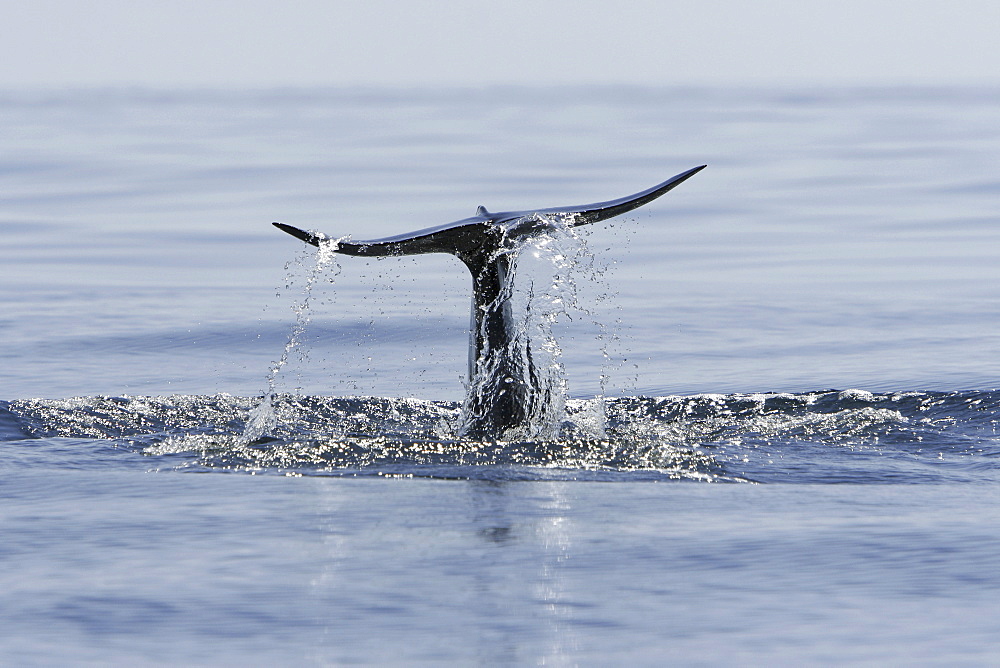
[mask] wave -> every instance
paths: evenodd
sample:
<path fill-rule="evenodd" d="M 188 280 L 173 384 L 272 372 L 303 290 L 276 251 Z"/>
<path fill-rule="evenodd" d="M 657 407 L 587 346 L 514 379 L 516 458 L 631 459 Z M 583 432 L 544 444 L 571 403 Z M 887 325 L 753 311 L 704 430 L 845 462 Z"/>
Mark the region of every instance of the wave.
<path fill-rule="evenodd" d="M 421 476 L 445 478 L 631 480 L 695 480 L 724 482 L 875 483 L 968 482 L 994 480 L 1000 463 L 1000 391 L 870 393 L 862 390 L 826 391 L 797 394 L 738 394 L 570 400 L 557 436 L 545 440 L 485 441 L 458 438 L 461 404 L 409 398 L 337 397 L 279 395 L 273 398 L 274 426 L 266 436 L 248 442 L 243 436 L 250 413 L 261 399 L 223 395 L 84 397 L 56 400 L 33 399 L 0 402 L 0 436 L 4 441 L 71 438 L 103 441 L 157 461 L 160 468 L 301 474 Z"/>

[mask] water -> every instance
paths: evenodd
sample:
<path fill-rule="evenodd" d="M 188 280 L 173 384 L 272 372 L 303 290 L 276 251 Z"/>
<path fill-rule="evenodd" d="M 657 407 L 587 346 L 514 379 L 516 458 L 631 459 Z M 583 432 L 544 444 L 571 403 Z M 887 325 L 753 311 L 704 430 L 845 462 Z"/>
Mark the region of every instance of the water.
<path fill-rule="evenodd" d="M 301 90 L 246 93 L 103 91 L 0 94 L 2 371 L 0 376 L 1 662 L 15 664 L 304 664 L 448 662 L 518 664 L 990 664 L 1000 659 L 998 352 L 1000 93 L 991 89 L 625 89 L 448 91 Z M 480 203 L 493 210 L 585 203 L 630 194 L 703 162 L 709 168 L 653 204 L 584 232 L 593 267 L 578 264 L 571 295 L 585 308 L 549 311 L 569 412 L 554 434 L 540 440 L 488 443 L 456 439 L 464 390 L 470 280 L 453 257 L 335 258 L 318 274 L 313 253 L 269 225 L 274 220 L 363 240 L 468 217 Z"/>

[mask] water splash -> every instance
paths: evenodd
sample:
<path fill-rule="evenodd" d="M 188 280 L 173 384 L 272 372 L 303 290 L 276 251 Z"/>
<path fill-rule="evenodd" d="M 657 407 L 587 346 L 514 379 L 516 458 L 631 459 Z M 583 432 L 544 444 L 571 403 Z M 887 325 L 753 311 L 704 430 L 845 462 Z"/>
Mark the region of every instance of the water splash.
<path fill-rule="evenodd" d="M 237 441 L 241 444 L 247 444 L 273 434 L 277 426 L 277 417 L 273 405 L 278 375 L 287 364 L 291 354 L 299 345 L 311 319 L 311 304 L 314 286 L 319 277 L 331 263 L 336 269 L 332 275 L 338 275 L 340 268 L 335 259 L 335 255 L 340 242 L 347 238 L 331 239 L 317 232 L 320 242 L 317 251 L 313 253 L 314 261 L 312 268 L 308 271 L 301 300 L 292 303 L 292 309 L 295 314 L 295 322 L 279 359 L 271 365 L 266 377 L 267 389 L 259 404 L 250 410 L 243 433 Z"/>
<path fill-rule="evenodd" d="M 481 410 L 503 392 L 514 385 L 530 389 L 524 393 L 525 417 L 520 426 L 507 430 L 499 436 L 504 440 L 556 438 L 566 417 L 567 383 L 561 348 L 553 329 L 560 320 L 571 320 L 582 315 L 593 316 L 592 312 L 582 305 L 578 293 L 578 285 L 583 276 L 593 280 L 604 273 L 599 270 L 572 214 L 534 214 L 511 222 L 504 243 L 500 244 L 491 261 L 504 255 L 511 270 L 504 277 L 503 285 L 490 309 L 506 308 L 520 317 L 514 317 L 515 327 L 504 350 L 485 350 L 475 362 L 473 375 L 466 392 L 458 434 L 467 435 Z M 595 437 L 604 437 L 601 398 L 592 403 L 583 430 Z M 522 374 L 521 378 L 506 377 L 512 369 Z M 531 228 L 532 235 L 522 233 L 525 227 Z"/>
<path fill-rule="evenodd" d="M 595 438 L 574 430 L 587 420 L 594 407 L 581 400 L 566 401 L 568 418 L 556 439 L 496 441 L 456 440 L 439 427 L 455 419 L 461 407 L 455 402 L 357 397 L 314 397 L 281 393 L 272 398 L 278 422 L 271 442 L 240 442 L 246 414 L 260 400 L 233 396 L 100 397 L 0 402 L 0 416 L 16 429 L 17 438 L 66 438 L 67 452 L 93 445 L 80 439 L 110 439 L 114 447 L 148 456 L 156 468 L 331 475 L 397 475 L 500 480 L 523 479 L 657 480 L 678 479 L 729 482 L 889 483 L 994 481 L 1000 456 L 1000 391 L 871 393 L 856 391 L 826 391 L 801 394 L 773 394 L 624 397 L 606 400 L 607 438 Z"/>

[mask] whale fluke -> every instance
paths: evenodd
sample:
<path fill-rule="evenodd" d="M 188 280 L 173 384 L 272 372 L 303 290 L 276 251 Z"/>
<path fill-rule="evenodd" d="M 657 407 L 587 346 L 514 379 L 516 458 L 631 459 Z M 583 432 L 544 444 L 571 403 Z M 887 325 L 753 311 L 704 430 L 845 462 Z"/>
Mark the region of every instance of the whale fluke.
<path fill-rule="evenodd" d="M 480 236 L 509 222 L 532 217 L 537 214 L 560 214 L 570 217 L 570 226 L 577 226 L 602 221 L 628 212 L 658 198 L 706 167 L 702 165 L 677 175 L 662 183 L 636 194 L 610 201 L 574 206 L 492 213 L 483 206 L 478 207 L 476 216 L 446 224 L 379 239 L 359 241 L 339 241 L 337 252 L 357 256 L 393 256 L 441 252 L 457 255 L 462 259 L 482 251 Z M 315 246 L 325 237 L 279 222 L 272 224 L 285 232 Z M 512 230 L 506 228 L 509 237 Z"/>
<path fill-rule="evenodd" d="M 516 330 L 515 318 L 511 315 L 509 286 L 514 267 L 511 254 L 505 252 L 515 240 L 544 231 L 548 226 L 545 215 L 558 216 L 566 225 L 577 226 L 599 222 L 628 212 L 658 198 L 706 167 L 702 165 L 677 175 L 651 188 L 623 198 L 585 205 L 493 213 L 480 205 L 475 216 L 447 224 L 380 239 L 358 241 L 338 240 L 334 251 L 342 254 L 369 257 L 397 256 L 440 252 L 456 255 L 469 268 L 473 279 L 473 298 L 469 358 L 470 394 L 463 409 L 465 423 L 461 435 L 482 438 L 498 438 L 517 433 L 518 427 L 525 427 L 537 404 L 547 400 L 546 390 L 538 386 L 530 355 L 524 360 L 504 353 L 511 350 Z M 327 237 L 275 221 L 276 228 L 317 247 Z"/>

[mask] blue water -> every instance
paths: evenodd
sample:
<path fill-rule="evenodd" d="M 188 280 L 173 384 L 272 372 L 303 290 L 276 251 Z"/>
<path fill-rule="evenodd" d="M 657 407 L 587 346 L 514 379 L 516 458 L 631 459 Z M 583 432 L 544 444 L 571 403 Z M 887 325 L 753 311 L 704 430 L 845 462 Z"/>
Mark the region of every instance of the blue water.
<path fill-rule="evenodd" d="M 97 91 L 0 94 L 0 369 L 0 664 L 326 665 L 352 663 L 783 665 L 824 664 L 986 665 L 1000 661 L 1000 316 L 1000 91 L 989 89 L 567 89 L 441 91 L 307 90 L 231 93 L 195 91 Z M 480 443 L 455 438 L 465 370 L 470 280 L 458 260 L 441 255 L 373 261 L 344 257 L 314 275 L 312 253 L 268 224 L 273 220 L 363 240 L 469 217 L 481 203 L 494 211 L 582 203 L 628 195 L 703 162 L 710 167 L 656 203 L 586 231 L 584 262 L 573 274 L 578 302 L 554 325 L 570 399 L 561 433 L 543 441 Z M 260 440 L 243 436 L 283 350 L 288 360 L 273 377 L 275 426 Z"/>

